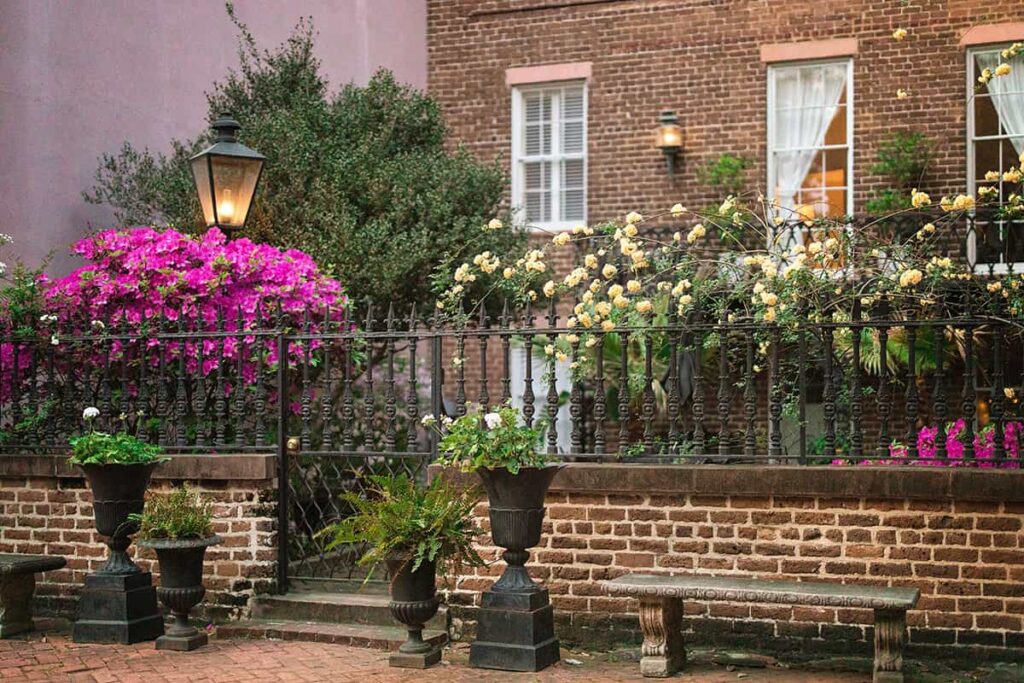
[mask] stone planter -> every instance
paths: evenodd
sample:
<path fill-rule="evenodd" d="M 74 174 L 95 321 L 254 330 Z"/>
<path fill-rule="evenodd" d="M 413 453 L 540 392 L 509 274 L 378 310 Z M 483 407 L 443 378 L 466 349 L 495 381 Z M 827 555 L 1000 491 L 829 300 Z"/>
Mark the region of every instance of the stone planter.
<path fill-rule="evenodd" d="M 166 629 L 166 634 L 156 639 L 156 648 L 181 651 L 191 651 L 208 643 L 207 635 L 189 624 L 189 611 L 200 602 L 205 594 L 203 583 L 203 565 L 206 548 L 220 543 L 221 539 L 215 535 L 208 538 L 183 540 L 156 539 L 140 541 L 139 546 L 155 549 L 160 567 L 160 583 L 157 594 L 161 602 L 170 609 L 175 622 Z"/>
<path fill-rule="evenodd" d="M 478 667 L 517 671 L 539 671 L 559 660 L 559 645 L 554 636 L 553 613 L 547 590 L 534 582 L 524 566 L 529 556 L 528 549 L 539 544 L 545 512 L 544 502 L 547 491 L 554 477 L 563 465 L 540 468 L 525 468 L 514 474 L 505 469 L 480 469 L 478 473 L 488 494 L 491 532 L 495 544 L 506 549 L 502 556 L 508 565 L 499 580 L 483 595 L 478 618 L 477 638 L 471 647 L 470 663 Z"/>
<path fill-rule="evenodd" d="M 107 561 L 100 569 L 87 576 L 79 603 L 72 639 L 76 642 L 114 643 L 131 643 L 154 639 L 163 633 L 163 623 L 157 603 L 150 572 L 141 572 L 127 554 L 131 535 L 137 531 L 137 525 L 127 519 L 130 514 L 143 512 L 145 494 L 152 473 L 159 463 L 127 465 L 80 465 L 92 490 L 94 517 L 97 531 L 104 537 L 110 551 Z"/>
<path fill-rule="evenodd" d="M 424 562 L 413 572 L 413 559 L 395 557 L 386 561 L 388 572 L 391 577 L 390 589 L 391 593 L 390 611 L 393 617 L 408 628 L 408 638 L 389 659 L 389 665 L 398 667 L 425 668 L 441 661 L 441 648 L 424 641 L 422 635 L 424 624 L 436 614 L 439 608 L 439 601 L 436 595 L 436 568 L 434 562 Z"/>

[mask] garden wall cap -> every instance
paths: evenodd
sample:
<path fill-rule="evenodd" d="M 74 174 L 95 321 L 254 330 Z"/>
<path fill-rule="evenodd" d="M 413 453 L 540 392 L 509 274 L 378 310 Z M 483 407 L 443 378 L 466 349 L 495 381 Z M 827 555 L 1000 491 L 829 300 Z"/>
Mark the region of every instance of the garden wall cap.
<path fill-rule="evenodd" d="M 273 453 L 258 453 L 226 454 L 171 454 L 169 459 L 154 470 L 152 478 L 156 480 L 169 480 L 268 481 L 277 478 L 277 456 Z M 82 471 L 76 466 L 68 463 L 66 455 L 0 454 L 0 477 L 37 477 L 82 478 Z"/>

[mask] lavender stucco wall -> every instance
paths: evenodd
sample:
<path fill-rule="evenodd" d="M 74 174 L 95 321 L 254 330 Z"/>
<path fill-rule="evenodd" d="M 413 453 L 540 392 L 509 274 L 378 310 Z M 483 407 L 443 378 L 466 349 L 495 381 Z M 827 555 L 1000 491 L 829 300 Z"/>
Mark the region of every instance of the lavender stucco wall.
<path fill-rule="evenodd" d="M 51 271 L 61 273 L 76 265 L 67 248 L 91 227 L 106 227 L 112 218 L 109 209 L 86 204 L 79 193 L 91 185 L 99 154 L 116 151 L 124 140 L 164 152 L 171 137 L 191 137 L 205 125 L 205 90 L 237 63 L 235 31 L 220 0 L 0 0 L 0 230 L 15 237 L 14 254 L 32 265 L 49 252 L 56 252 Z M 423 87 L 426 82 L 426 0 L 236 0 L 237 13 L 263 47 L 275 46 L 286 38 L 300 17 L 311 17 L 318 31 L 317 52 L 332 87 L 352 81 L 365 82 L 379 66 L 393 70 L 400 81 Z"/>

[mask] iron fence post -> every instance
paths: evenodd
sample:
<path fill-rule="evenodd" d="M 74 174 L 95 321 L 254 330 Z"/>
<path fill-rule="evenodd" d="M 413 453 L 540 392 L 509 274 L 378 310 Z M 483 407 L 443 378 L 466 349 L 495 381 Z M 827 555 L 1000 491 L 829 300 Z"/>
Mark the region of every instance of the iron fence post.
<path fill-rule="evenodd" d="M 281 595 L 287 592 L 288 584 L 289 513 L 289 441 L 287 433 L 287 419 L 288 403 L 286 393 L 287 369 L 288 365 L 287 354 L 287 341 L 285 335 L 279 331 L 277 337 L 278 365 L 277 369 L 278 417 L 278 533 L 277 537 L 278 547 L 278 565 L 277 569 L 278 591 Z"/>

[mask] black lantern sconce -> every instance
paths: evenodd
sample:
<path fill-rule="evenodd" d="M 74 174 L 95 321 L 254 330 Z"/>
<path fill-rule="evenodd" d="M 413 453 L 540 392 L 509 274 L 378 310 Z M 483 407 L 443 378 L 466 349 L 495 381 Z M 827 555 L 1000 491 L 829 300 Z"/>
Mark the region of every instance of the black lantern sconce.
<path fill-rule="evenodd" d="M 682 129 L 679 124 L 679 118 L 673 110 L 663 110 L 659 117 L 659 125 L 656 135 L 655 146 L 662 151 L 665 157 L 668 174 L 670 178 L 674 175 L 676 164 L 676 156 L 681 152 L 683 144 L 683 136 Z"/>
<path fill-rule="evenodd" d="M 237 134 L 241 125 L 228 113 L 222 113 L 212 126 L 215 133 L 214 141 L 212 145 L 190 159 L 194 180 L 200 201 L 206 227 L 219 227 L 230 238 L 232 233 L 244 227 L 260 177 L 265 157 L 237 141 Z"/>

